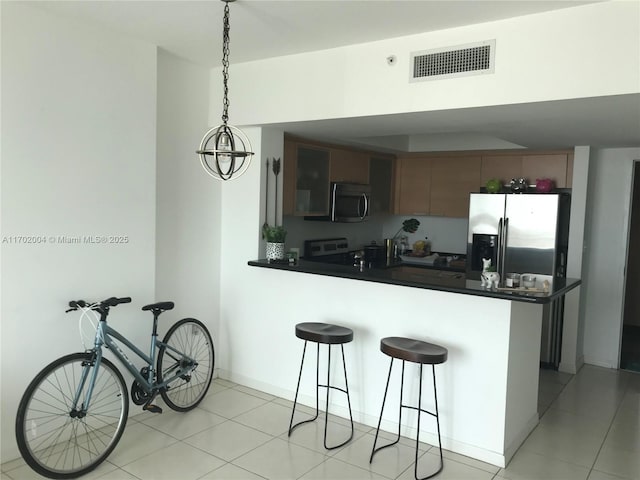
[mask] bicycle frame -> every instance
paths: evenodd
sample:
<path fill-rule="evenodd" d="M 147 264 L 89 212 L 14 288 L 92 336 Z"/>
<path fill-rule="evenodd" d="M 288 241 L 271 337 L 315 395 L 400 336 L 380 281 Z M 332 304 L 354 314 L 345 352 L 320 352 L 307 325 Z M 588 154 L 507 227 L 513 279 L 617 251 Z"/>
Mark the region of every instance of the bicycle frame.
<path fill-rule="evenodd" d="M 103 312 L 96 330 L 96 335 L 93 349 L 94 357 L 92 362 L 94 367 L 81 410 L 86 413 L 90 404 L 94 386 L 103 356 L 103 346 L 109 349 L 126 369 L 147 393 L 153 393 L 165 388 L 170 383 L 193 370 L 197 365 L 196 361 L 184 353 L 157 339 L 156 327 L 157 323 L 157 315 L 154 319 L 154 325 L 149 355 L 146 354 L 119 332 L 108 325 L 106 319 L 108 312 Z M 162 347 L 166 349 L 165 354 L 169 354 L 175 361 L 175 365 L 177 369 L 175 374 L 158 384 L 154 378 L 156 373 L 154 366 L 157 349 Z M 144 377 L 122 349 L 112 338 L 113 337 L 124 344 L 127 348 L 142 360 L 148 368 L 148 379 Z M 81 378 L 73 403 L 73 409 L 76 410 L 87 381 L 88 369 L 84 368 Z M 170 352 L 176 353 L 176 358 Z"/>

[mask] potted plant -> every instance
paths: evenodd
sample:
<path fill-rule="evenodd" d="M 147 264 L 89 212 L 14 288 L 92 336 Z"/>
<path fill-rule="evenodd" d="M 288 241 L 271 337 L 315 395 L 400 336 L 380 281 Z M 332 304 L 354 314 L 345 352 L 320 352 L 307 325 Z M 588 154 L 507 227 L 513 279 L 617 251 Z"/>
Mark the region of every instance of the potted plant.
<path fill-rule="evenodd" d="M 272 225 L 264 224 L 262 231 L 263 237 L 266 241 L 266 256 L 267 260 L 280 260 L 285 258 L 285 241 L 287 232 L 283 226 Z"/>
<path fill-rule="evenodd" d="M 394 239 L 402 232 L 411 233 L 415 233 L 418 229 L 420 223 L 417 219 L 413 218 L 412 218 L 405 220 L 400 228 L 394 236 L 393 239 Z"/>
<path fill-rule="evenodd" d="M 409 249 L 408 238 L 407 236 L 401 236 L 399 242 L 396 240 L 402 232 L 411 233 L 415 233 L 418 229 L 420 222 L 414 218 L 409 219 L 405 220 L 400 228 L 392 238 L 392 242 L 394 242 L 397 247 L 398 255 L 405 255 Z"/>

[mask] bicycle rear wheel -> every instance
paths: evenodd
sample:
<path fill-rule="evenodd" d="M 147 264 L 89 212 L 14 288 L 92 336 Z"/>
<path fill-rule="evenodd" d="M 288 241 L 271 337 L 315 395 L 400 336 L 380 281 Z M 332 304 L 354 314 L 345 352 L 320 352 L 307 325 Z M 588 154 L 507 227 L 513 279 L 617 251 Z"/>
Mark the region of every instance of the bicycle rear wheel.
<path fill-rule="evenodd" d="M 194 408 L 202 401 L 208 390 L 212 379 L 215 359 L 213 342 L 207 328 L 200 321 L 193 319 L 182 319 L 172 326 L 166 335 L 158 352 L 157 373 L 159 383 L 174 376 L 179 375 L 176 379 L 170 382 L 165 389 L 161 390 L 161 397 L 171 409 L 184 412 Z M 180 370 L 195 367 L 181 376 Z M 195 360 L 195 366 L 190 362 L 189 358 Z"/>
<path fill-rule="evenodd" d="M 96 468 L 112 451 L 122 436 L 127 420 L 129 404 L 127 390 L 123 377 L 111 361 L 105 358 L 101 360 L 93 390 L 89 408 L 85 413 L 83 407 L 95 366 L 92 353 L 75 353 L 57 359 L 42 370 L 28 386 L 19 404 L 15 428 L 18 447 L 27 464 L 39 474 L 55 479 L 74 478 L 85 474 Z M 72 404 L 82 381 L 84 371 L 88 372 L 76 409 Z"/>

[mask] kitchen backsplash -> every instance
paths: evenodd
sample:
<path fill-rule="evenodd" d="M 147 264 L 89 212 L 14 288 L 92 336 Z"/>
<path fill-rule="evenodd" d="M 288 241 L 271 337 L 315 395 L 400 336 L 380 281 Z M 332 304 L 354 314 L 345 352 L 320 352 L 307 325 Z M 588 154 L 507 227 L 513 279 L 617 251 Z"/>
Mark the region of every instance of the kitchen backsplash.
<path fill-rule="evenodd" d="M 366 222 L 356 223 L 334 223 L 322 221 L 307 221 L 300 217 L 285 216 L 283 223 L 288 232 L 286 240 L 286 249 L 298 247 L 302 255 L 305 240 L 341 237 L 346 237 L 349 241 L 349 245 L 353 248 L 368 244 L 373 240 L 381 244 L 384 238 L 392 237 L 402 225 L 403 221 L 409 218 L 415 218 L 420 221 L 419 230 L 414 234 L 407 234 L 410 245 L 419 240 L 424 239 L 426 235 L 431 242 L 432 250 L 451 253 L 466 254 L 466 240 L 468 224 L 467 219 L 457 218 L 418 216 L 373 215 Z"/>
<path fill-rule="evenodd" d="M 383 238 L 383 226 L 385 217 L 381 217 L 371 216 L 367 221 L 359 223 L 334 223 L 326 221 L 312 221 L 304 220 L 300 217 L 289 216 L 285 216 L 283 223 L 287 231 L 286 246 L 287 250 L 294 247 L 299 248 L 302 256 L 304 248 L 304 241 L 312 239 L 321 239 L 342 237 L 346 237 L 349 241 L 349 245 L 354 249 L 375 240 L 381 243 Z"/>
<path fill-rule="evenodd" d="M 403 216 L 389 216 L 384 223 L 382 233 L 384 238 L 393 236 L 401 227 L 404 220 L 411 218 L 416 218 L 420 223 L 418 230 L 413 234 L 401 233 L 401 235 L 407 235 L 410 245 L 419 240 L 423 240 L 426 236 L 431 242 L 431 251 L 461 254 L 466 254 L 468 222 L 467 218 L 454 218 L 434 216 L 415 216 L 405 215 Z"/>

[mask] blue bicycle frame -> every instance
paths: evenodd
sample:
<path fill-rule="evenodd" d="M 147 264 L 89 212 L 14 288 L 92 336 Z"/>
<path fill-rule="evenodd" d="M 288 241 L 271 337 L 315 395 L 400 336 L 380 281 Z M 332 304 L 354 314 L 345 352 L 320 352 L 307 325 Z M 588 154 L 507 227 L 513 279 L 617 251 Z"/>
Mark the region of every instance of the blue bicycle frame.
<path fill-rule="evenodd" d="M 195 360 L 169 345 L 157 340 L 157 318 L 155 314 L 149 355 L 147 355 L 119 332 L 107 325 L 106 318 L 109 310 L 101 313 L 101 318 L 96 329 L 94 347 L 91 351 L 94 355 L 90 363 L 94 366 L 85 397 L 80 410 L 84 412 L 88 410 L 103 355 L 103 346 L 109 349 L 119 359 L 122 364 L 133 376 L 142 388 L 149 394 L 159 391 L 178 378 L 187 374 L 196 368 L 197 364 Z M 174 375 L 158 383 L 154 379 L 156 372 L 154 366 L 157 348 L 163 348 L 175 361 L 175 365 L 168 370 L 176 370 Z M 112 337 L 121 342 L 148 365 L 148 379 L 144 377 Z M 84 389 L 89 371 L 86 367 L 92 365 L 85 365 L 73 403 L 73 409 L 76 409 Z M 170 354 L 175 352 L 176 356 Z"/>

